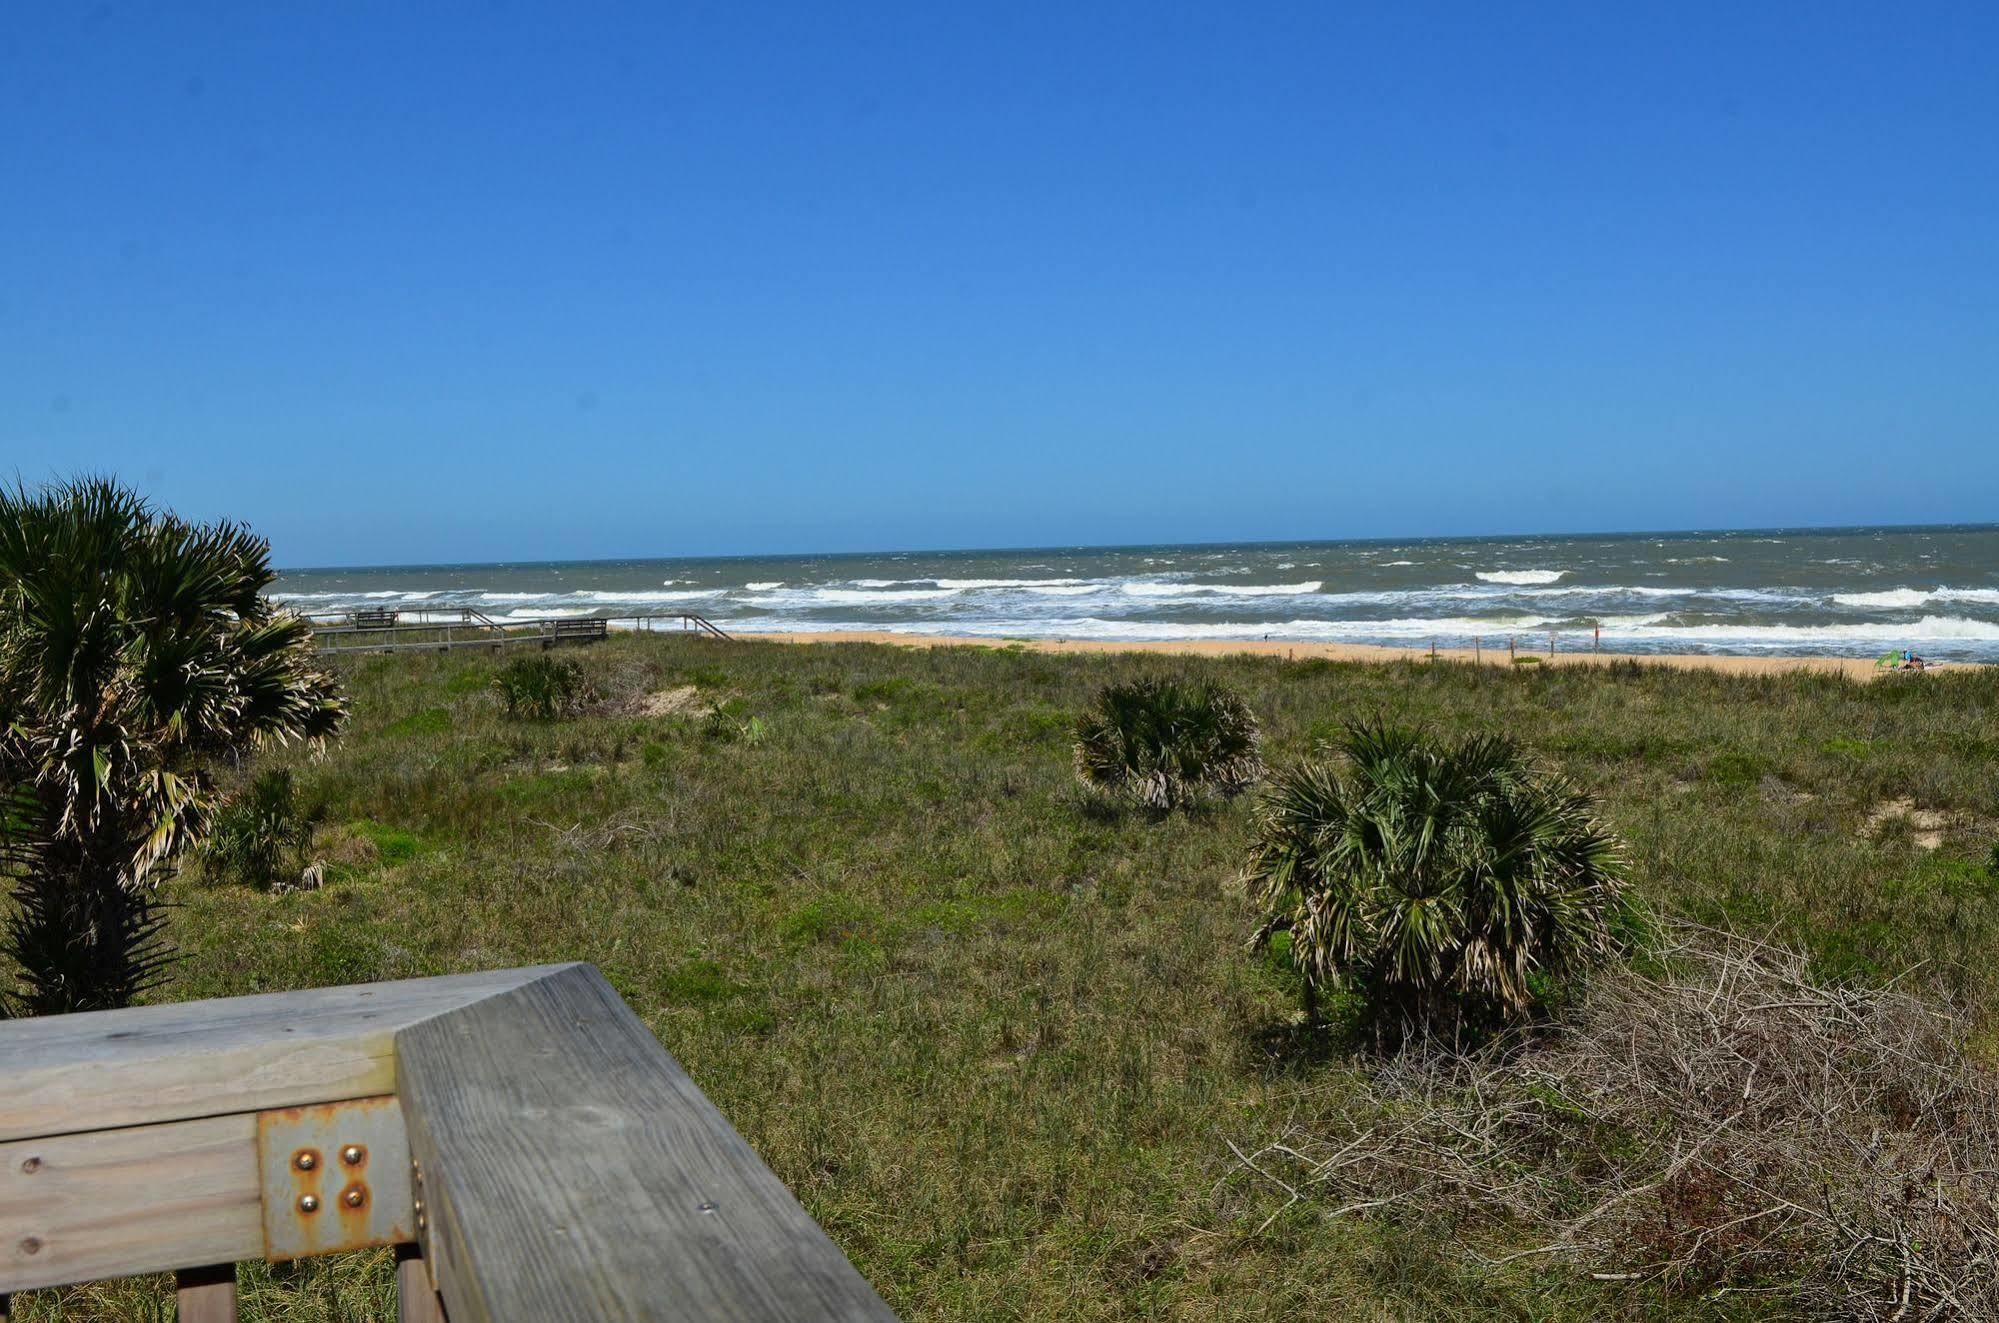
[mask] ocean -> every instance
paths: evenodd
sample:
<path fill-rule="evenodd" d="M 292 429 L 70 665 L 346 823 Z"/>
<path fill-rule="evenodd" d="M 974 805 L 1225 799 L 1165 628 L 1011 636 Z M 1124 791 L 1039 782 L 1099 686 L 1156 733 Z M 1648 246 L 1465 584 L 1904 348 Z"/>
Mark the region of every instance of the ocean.
<path fill-rule="evenodd" d="M 274 592 L 303 611 L 390 606 L 411 614 L 471 607 L 499 620 L 694 611 L 732 632 L 868 630 L 989 637 L 1139 640 L 1263 638 L 1385 644 L 1504 647 L 1509 636 L 1543 649 L 1552 633 L 1564 650 L 1600 644 L 1605 651 L 1869 656 L 1910 646 L 1928 658 L 1999 661 L 1999 525 L 1915 527 L 1029 549 L 286 570 Z"/>

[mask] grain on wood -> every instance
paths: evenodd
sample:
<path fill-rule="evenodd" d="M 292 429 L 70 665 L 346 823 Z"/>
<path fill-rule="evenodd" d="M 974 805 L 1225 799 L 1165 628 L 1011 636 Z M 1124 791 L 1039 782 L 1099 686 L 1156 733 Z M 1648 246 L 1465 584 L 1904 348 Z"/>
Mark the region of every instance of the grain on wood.
<path fill-rule="evenodd" d="M 396 1246 L 397 1323 L 446 1323 L 442 1305 L 431 1282 L 423 1257 L 415 1244 L 405 1244 Z"/>
<path fill-rule="evenodd" d="M 230 1263 L 183 1269 L 175 1273 L 178 1323 L 238 1323 L 235 1265 Z"/>
<path fill-rule="evenodd" d="M 562 967 L 542 967 L 240 997 L 0 1022 L 0 1141 L 368 1096 L 394 1091 L 394 1033 L 407 1025 L 533 980 Z"/>
<path fill-rule="evenodd" d="M 262 1256 L 264 1239 L 259 1192 L 255 1116 L 246 1114 L 0 1144 L 0 1291 L 15 1291 Z"/>
<path fill-rule="evenodd" d="M 438 1281 L 452 1323 L 540 1319 L 866 1320 L 876 1323 L 895 1317 L 858 1272 L 593 968 L 573 965 L 509 992 L 414 1025 L 397 1036 L 397 1071 L 412 1152 L 419 1164 Z"/>

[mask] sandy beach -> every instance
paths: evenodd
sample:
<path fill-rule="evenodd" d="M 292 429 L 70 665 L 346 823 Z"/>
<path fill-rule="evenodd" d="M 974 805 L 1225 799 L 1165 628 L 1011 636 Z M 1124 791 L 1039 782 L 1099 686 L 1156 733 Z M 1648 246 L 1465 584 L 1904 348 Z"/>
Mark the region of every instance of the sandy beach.
<path fill-rule="evenodd" d="M 801 644 L 857 642 L 917 647 L 1017 647 L 1049 653 L 1100 653 L 1133 652 L 1212 656 L 1235 655 L 1274 656 L 1295 660 L 1313 658 L 1375 663 L 1401 661 L 1424 662 L 1433 659 L 1506 666 L 1513 663 L 1505 650 L 1407 648 L 1340 643 L 1267 640 L 1183 640 L 1127 641 L 973 637 L 871 630 L 857 631 L 743 633 L 743 638 Z M 1534 656 L 1541 665 L 1604 665 L 1620 660 L 1688 669 L 1755 675 L 1818 671 L 1869 680 L 1899 673 L 1880 670 L 1872 658 L 1695 654 L 1625 654 L 1578 651 L 1534 652 L 1522 647 L 1519 657 Z M 1952 663 L 1938 670 L 1974 669 L 1979 663 Z"/>

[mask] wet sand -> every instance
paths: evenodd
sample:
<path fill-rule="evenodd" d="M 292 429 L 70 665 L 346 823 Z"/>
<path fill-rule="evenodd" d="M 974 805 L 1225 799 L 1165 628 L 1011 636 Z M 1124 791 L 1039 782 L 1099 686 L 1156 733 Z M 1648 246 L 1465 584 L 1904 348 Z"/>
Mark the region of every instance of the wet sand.
<path fill-rule="evenodd" d="M 1295 660 L 1313 658 L 1376 663 L 1435 659 L 1506 666 L 1513 663 L 1506 650 L 1409 648 L 1324 642 L 1265 640 L 1196 640 L 1124 641 L 973 637 L 898 633 L 889 631 L 837 631 L 833 632 L 742 633 L 739 638 L 802 644 L 873 643 L 913 647 L 1018 647 L 1039 652 L 1078 654 L 1131 652 L 1213 656 L 1244 655 L 1281 657 Z M 1518 657 L 1535 657 L 1541 665 L 1603 665 L 1622 659 L 1646 664 L 1754 675 L 1811 672 L 1839 674 L 1855 679 L 1870 679 L 1897 673 L 1878 670 L 1873 658 L 1694 654 L 1622 654 L 1519 649 Z M 1979 663 L 1954 663 L 1937 670 L 1971 669 Z"/>

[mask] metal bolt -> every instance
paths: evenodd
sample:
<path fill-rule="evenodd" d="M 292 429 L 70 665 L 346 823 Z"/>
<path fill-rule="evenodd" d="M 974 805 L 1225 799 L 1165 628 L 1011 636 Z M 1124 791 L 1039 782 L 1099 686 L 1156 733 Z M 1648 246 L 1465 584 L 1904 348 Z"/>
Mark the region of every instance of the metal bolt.
<path fill-rule="evenodd" d="M 320 1201 L 317 1196 L 310 1194 L 304 1194 L 298 1201 L 298 1208 L 302 1213 L 311 1214 L 317 1211 L 320 1206 Z"/>
<path fill-rule="evenodd" d="M 718 1206 L 714 1201 L 704 1200 L 698 1204 L 697 1208 L 700 1213 L 707 1214 L 712 1214 L 717 1211 Z"/>
<path fill-rule="evenodd" d="M 359 1208 L 366 1202 L 366 1191 L 362 1188 L 357 1186 L 349 1189 L 342 1196 L 344 1203 L 351 1208 Z"/>
<path fill-rule="evenodd" d="M 318 1155 L 316 1151 L 309 1149 L 304 1149 L 296 1153 L 293 1160 L 294 1167 L 302 1171 L 312 1171 L 318 1164 Z"/>
<path fill-rule="evenodd" d="M 341 1159 L 346 1165 L 357 1166 L 362 1163 L 366 1155 L 364 1149 L 357 1145 L 348 1145 L 341 1150 Z"/>
<path fill-rule="evenodd" d="M 28 1236 L 18 1241 L 18 1247 L 23 1254 L 34 1255 L 42 1248 L 42 1242 L 38 1237 Z"/>
<path fill-rule="evenodd" d="M 427 1219 L 425 1214 L 419 1211 L 416 1215 L 416 1225 L 419 1231 L 424 1230 L 427 1225 Z"/>

